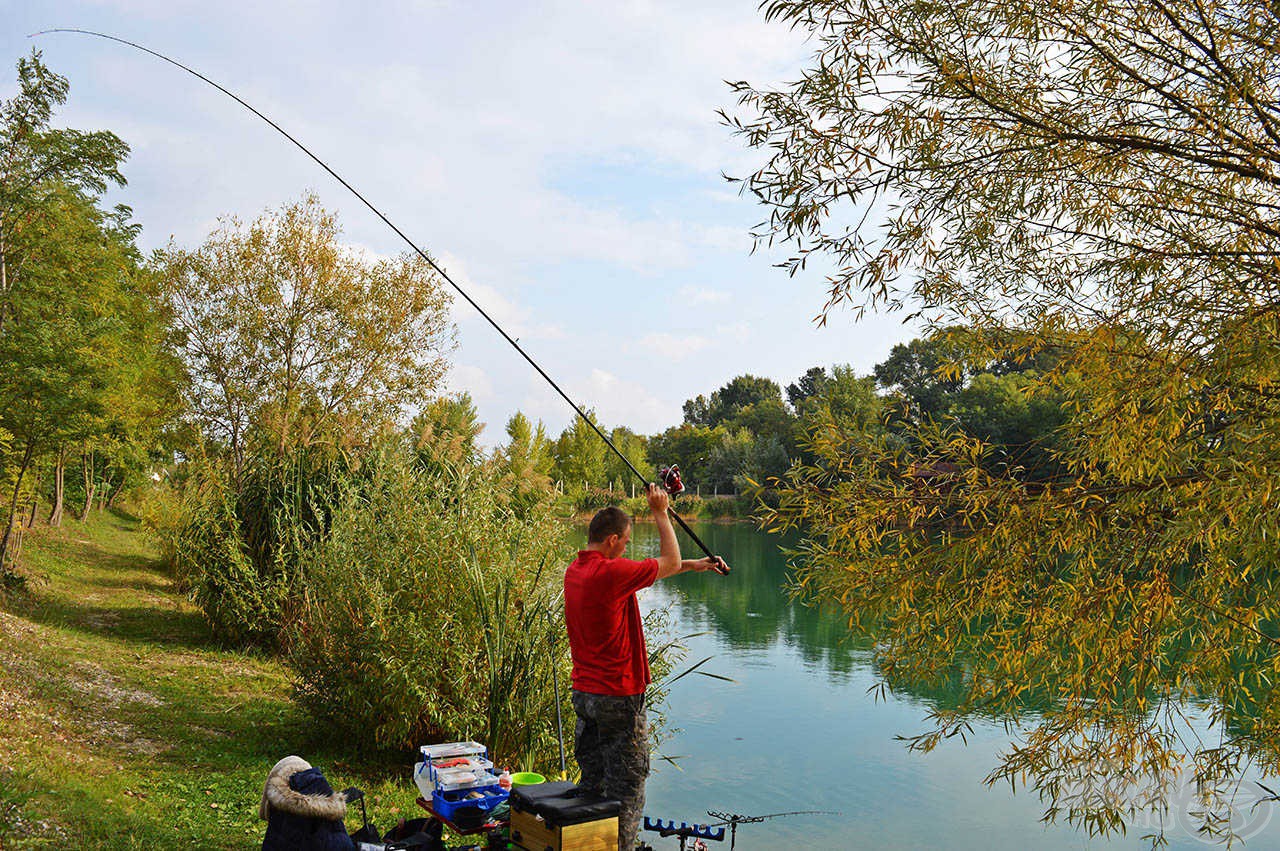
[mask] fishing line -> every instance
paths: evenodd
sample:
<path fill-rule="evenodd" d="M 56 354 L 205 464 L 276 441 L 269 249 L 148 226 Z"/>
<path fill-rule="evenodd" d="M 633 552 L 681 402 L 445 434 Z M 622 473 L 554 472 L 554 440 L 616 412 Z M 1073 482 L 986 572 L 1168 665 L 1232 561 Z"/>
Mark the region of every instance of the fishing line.
<path fill-rule="evenodd" d="M 79 34 L 101 38 L 134 48 L 166 62 L 212 86 L 235 101 L 272 127 L 328 173 L 370 210 L 424 260 L 498 332 L 570 406 L 641 482 L 647 485 L 649 481 L 551 377 L 491 316 L 422 249 L 380 210 L 325 162 L 277 123 L 224 86 L 186 65 L 161 53 L 131 41 L 104 33 L 74 28 L 57 28 L 33 33 L 30 38 L 48 34 Z M 671 507 L 668 511 L 678 524 L 709 558 L 715 559 L 719 565 L 717 572 L 725 573 L 723 560 L 719 559 Z"/>

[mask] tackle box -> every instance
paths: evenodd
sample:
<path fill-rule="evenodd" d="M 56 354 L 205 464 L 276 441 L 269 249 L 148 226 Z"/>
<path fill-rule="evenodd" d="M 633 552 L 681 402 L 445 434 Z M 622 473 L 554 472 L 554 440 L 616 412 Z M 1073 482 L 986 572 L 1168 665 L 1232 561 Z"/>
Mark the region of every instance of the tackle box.
<path fill-rule="evenodd" d="M 451 768 L 434 771 L 434 790 L 443 791 L 450 791 L 475 788 L 499 784 L 499 778 L 486 768 Z"/>
<path fill-rule="evenodd" d="M 500 779 L 487 768 L 455 768 L 432 771 L 431 766 L 425 763 L 418 763 L 414 765 L 413 777 L 414 781 L 424 798 L 429 798 L 437 791 L 456 791 L 497 785 Z"/>
<path fill-rule="evenodd" d="M 493 763 L 487 759 L 487 749 L 483 744 L 472 741 L 465 741 L 425 745 L 420 748 L 421 761 L 414 765 L 413 778 L 424 798 L 430 799 L 435 791 L 450 791 L 475 788 L 498 784 L 498 778 L 493 772 Z"/>
<path fill-rule="evenodd" d="M 472 741 L 441 743 L 421 746 L 422 761 L 428 763 L 449 758 L 474 757 L 485 758 L 487 754 L 487 747 L 480 743 Z"/>
<path fill-rule="evenodd" d="M 420 748 L 422 760 L 414 766 L 414 780 L 424 799 L 431 801 L 432 809 L 445 819 L 452 819 L 456 811 L 464 807 L 471 807 L 487 812 L 507 799 L 509 793 L 499 785 L 499 779 L 493 772 L 493 764 L 487 757 L 487 749 L 483 744 L 471 741 L 425 745 Z"/>
<path fill-rule="evenodd" d="M 549 782 L 528 786 L 515 787 L 510 795 L 510 840 L 515 847 L 527 851 L 617 851 L 619 802 L 593 795 L 568 782 Z"/>
<path fill-rule="evenodd" d="M 435 790 L 430 796 L 432 810 L 444 819 L 452 821 L 457 810 L 466 807 L 475 807 L 487 813 L 504 801 L 508 800 L 508 792 L 495 783 L 491 786 L 445 791 Z"/>

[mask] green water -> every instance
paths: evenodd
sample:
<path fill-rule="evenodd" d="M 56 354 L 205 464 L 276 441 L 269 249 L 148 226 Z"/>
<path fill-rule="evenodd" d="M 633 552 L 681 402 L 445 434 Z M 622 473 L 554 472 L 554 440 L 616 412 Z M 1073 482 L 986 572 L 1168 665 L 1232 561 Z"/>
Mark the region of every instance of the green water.
<path fill-rule="evenodd" d="M 669 723 L 680 730 L 664 743 L 661 753 L 676 759 L 678 768 L 657 759 L 647 787 L 646 815 L 669 820 L 705 823 L 708 809 L 754 816 L 797 810 L 830 810 L 840 814 L 788 816 L 740 827 L 738 849 L 844 848 L 1049 849 L 1149 847 L 1140 837 L 1156 824 L 1130 824 L 1128 837 L 1095 840 L 1065 824 L 1045 826 L 1039 821 L 1043 808 L 1034 792 L 986 786 L 982 781 L 1010 740 L 1002 725 L 976 722 L 967 746 L 953 739 L 927 755 L 911 754 L 894 736 L 923 732 L 927 710 L 946 695 L 896 693 L 878 701 L 867 691 L 877 683 L 867 647 L 851 643 L 840 616 L 791 603 L 785 591 L 787 569 L 776 538 L 741 525 L 695 525 L 695 532 L 733 564 L 733 575 L 691 574 L 670 578 L 641 594 L 644 609 L 668 608 L 676 634 L 707 633 L 687 641 L 690 662 L 712 655 L 706 669 L 733 679 L 730 683 L 692 675 L 673 685 L 668 702 Z M 1265 806 L 1244 815 L 1248 848 L 1280 848 L 1280 820 Z M 1175 805 L 1164 821 L 1169 847 L 1183 849 L 1211 847 L 1196 839 L 1184 806 Z M 635 559 L 658 552 L 654 526 L 637 523 L 630 554 Z M 676 841 L 644 833 L 656 849 L 678 848 Z M 682 537 L 686 557 L 698 555 Z M 709 848 L 729 848 L 728 839 Z"/>

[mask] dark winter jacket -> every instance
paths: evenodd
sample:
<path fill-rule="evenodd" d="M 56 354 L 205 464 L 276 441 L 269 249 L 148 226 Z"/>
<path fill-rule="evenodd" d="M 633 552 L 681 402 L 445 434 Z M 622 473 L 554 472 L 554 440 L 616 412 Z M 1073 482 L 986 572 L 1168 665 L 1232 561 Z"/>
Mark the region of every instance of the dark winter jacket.
<path fill-rule="evenodd" d="M 268 823 L 262 847 L 263 851 L 354 851 L 355 846 L 345 828 L 346 801 L 341 793 L 336 793 L 320 771 L 298 757 L 289 757 L 277 763 L 268 776 L 259 813 Z"/>

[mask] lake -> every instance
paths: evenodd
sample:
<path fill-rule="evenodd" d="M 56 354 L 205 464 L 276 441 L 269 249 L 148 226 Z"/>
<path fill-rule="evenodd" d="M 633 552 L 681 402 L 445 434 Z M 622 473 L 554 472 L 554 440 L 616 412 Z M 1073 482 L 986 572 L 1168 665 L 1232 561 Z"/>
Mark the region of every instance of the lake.
<path fill-rule="evenodd" d="M 713 656 L 703 669 L 732 678 L 732 683 L 693 675 L 673 684 L 666 707 L 671 734 L 659 752 L 676 760 L 677 768 L 657 758 L 647 788 L 646 815 L 669 820 L 706 823 L 708 809 L 751 816 L 806 810 L 830 811 L 839 815 L 794 815 L 739 827 L 738 849 L 833 848 L 1061 849 L 1149 847 L 1141 838 L 1155 825 L 1131 824 L 1128 836 L 1096 840 L 1065 824 L 1045 825 L 1039 821 L 1044 808 L 1033 790 L 986 786 L 982 781 L 1010 740 L 1002 725 L 975 721 L 968 745 L 952 739 L 926 755 L 910 753 L 895 736 L 924 732 L 931 696 L 894 693 L 879 701 L 867 691 L 878 682 L 867 646 L 855 646 L 840 615 L 792 603 L 785 590 L 787 569 L 778 539 L 747 525 L 694 524 L 695 532 L 734 567 L 732 575 L 690 574 L 667 579 L 641 594 L 642 609 L 668 608 L 674 635 L 706 633 L 687 641 L 687 664 Z M 1280 818 L 1272 818 L 1272 804 L 1240 814 L 1249 848 L 1280 848 Z M 1185 850 L 1211 847 L 1196 838 L 1184 802 L 1164 818 L 1169 847 Z M 656 528 L 639 522 L 629 554 L 636 559 L 657 553 Z M 642 837 L 660 850 L 677 848 L 679 842 L 642 831 Z M 684 557 L 701 555 L 681 534 Z M 729 838 L 709 848 L 729 848 Z"/>

